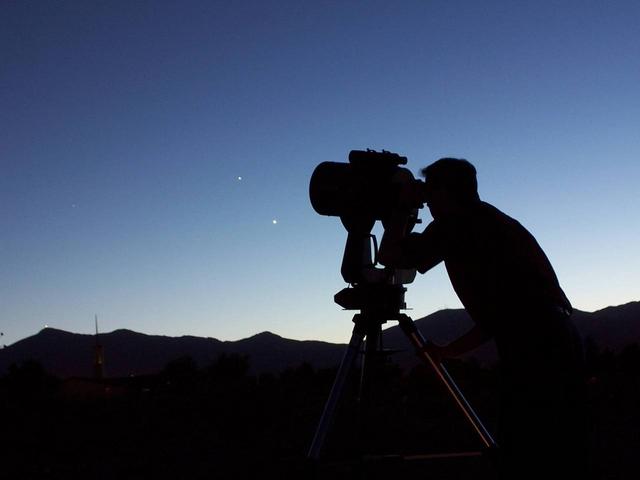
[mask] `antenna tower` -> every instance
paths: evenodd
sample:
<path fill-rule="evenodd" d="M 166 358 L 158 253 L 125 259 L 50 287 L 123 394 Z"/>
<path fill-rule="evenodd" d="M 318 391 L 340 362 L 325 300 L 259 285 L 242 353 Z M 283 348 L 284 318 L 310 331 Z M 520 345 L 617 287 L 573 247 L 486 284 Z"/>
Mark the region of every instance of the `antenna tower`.
<path fill-rule="evenodd" d="M 104 348 L 100 343 L 99 339 L 98 318 L 96 313 L 95 318 L 95 346 L 94 369 L 94 377 L 99 380 L 103 379 L 104 357 Z"/>

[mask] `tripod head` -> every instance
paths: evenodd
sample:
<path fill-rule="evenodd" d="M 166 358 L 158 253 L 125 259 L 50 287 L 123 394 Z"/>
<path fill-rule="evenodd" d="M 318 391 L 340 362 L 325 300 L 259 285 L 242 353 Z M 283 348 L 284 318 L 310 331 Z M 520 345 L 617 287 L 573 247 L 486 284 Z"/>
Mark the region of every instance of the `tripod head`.
<path fill-rule="evenodd" d="M 403 285 L 381 284 L 362 284 L 351 287 L 344 288 L 334 296 L 334 302 L 347 310 L 359 310 L 362 315 L 375 319 L 381 324 L 391 319 L 397 319 L 400 314 L 400 311 L 406 309 L 406 305 L 404 295 L 407 290 Z"/>

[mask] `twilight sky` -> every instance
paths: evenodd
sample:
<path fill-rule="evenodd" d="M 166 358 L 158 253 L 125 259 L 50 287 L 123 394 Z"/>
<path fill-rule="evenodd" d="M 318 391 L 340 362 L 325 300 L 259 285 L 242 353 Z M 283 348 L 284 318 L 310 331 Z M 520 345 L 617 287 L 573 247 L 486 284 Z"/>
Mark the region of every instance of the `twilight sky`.
<path fill-rule="evenodd" d="M 349 340 L 352 314 L 333 304 L 332 295 L 344 286 L 339 269 L 346 234 L 338 219 L 318 216 L 308 202 L 308 180 L 315 166 L 325 160 L 346 161 L 350 149 L 382 148 L 406 155 L 413 172 L 443 156 L 467 157 L 477 168 L 481 197 L 522 222 L 543 246 L 575 308 L 592 310 L 640 299 L 640 192 L 640 3 L 636 1 L 367 1 L 262 1 L 84 2 L 7 1 L 0 3 L 0 326 L 6 345 L 37 332 L 46 324 L 69 331 L 90 332 L 97 312 L 104 332 L 124 327 L 147 333 L 239 339 L 266 330 L 297 339 Z M 460 307 L 442 266 L 410 284 L 407 299 L 416 318 L 445 307 Z"/>

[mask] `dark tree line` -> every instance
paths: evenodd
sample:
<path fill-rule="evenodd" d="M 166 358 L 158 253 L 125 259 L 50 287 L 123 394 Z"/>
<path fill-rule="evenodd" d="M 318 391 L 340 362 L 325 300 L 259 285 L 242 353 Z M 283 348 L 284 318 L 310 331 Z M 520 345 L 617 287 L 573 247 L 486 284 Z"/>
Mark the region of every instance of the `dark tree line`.
<path fill-rule="evenodd" d="M 226 353 L 207 365 L 199 365 L 190 357 L 177 358 L 155 375 L 96 381 L 85 379 L 58 379 L 48 374 L 40 364 L 31 360 L 11 367 L 0 379 L 0 402 L 3 436 L 2 469 L 17 478 L 113 478 L 117 477 L 134 478 L 254 478 L 256 473 L 307 478 L 310 474 L 304 458 L 337 369 L 315 369 L 306 363 L 275 374 L 252 375 L 249 357 Z M 340 462 L 364 452 L 415 454 L 475 449 L 475 438 L 427 368 L 420 365 L 406 372 L 389 362 L 379 374 L 369 399 L 363 404 L 357 372 L 351 378 L 327 442 L 326 457 Z M 640 415 L 640 349 L 636 343 L 617 353 L 598 349 L 593 341 L 586 341 L 586 357 L 596 462 L 602 478 L 633 478 L 637 465 L 634 452 L 640 448 Z M 497 398 L 498 371 L 469 362 L 453 361 L 448 367 L 467 396 L 491 428 L 495 428 L 498 409 Z M 469 466 L 469 473 L 482 479 L 478 469 Z M 332 472 L 327 477 L 340 478 L 340 472 Z M 344 478 L 352 478 L 352 473 L 345 469 Z"/>

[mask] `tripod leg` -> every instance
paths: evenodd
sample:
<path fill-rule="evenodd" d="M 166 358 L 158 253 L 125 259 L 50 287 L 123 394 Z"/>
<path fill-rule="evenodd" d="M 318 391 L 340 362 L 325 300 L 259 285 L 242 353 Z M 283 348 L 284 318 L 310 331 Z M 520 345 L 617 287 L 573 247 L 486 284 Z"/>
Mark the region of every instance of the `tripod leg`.
<path fill-rule="evenodd" d="M 376 380 L 380 373 L 382 364 L 381 353 L 381 338 L 382 340 L 381 323 L 373 322 L 366 325 L 366 339 L 364 347 L 364 356 L 358 396 L 358 402 L 364 407 L 365 412 L 371 399 Z"/>
<path fill-rule="evenodd" d="M 307 458 L 314 460 L 318 460 L 327 434 L 332 422 L 336 407 L 343 391 L 346 380 L 355 360 L 360 352 L 360 349 L 366 334 L 365 330 L 359 322 L 359 315 L 355 315 L 354 320 L 355 324 L 351 338 L 342 360 L 335 379 L 328 399 L 326 403 L 313 440 L 307 456 Z"/>
<path fill-rule="evenodd" d="M 401 328 L 416 348 L 419 355 L 424 361 L 432 367 L 434 371 L 476 432 L 486 448 L 496 448 L 497 444 L 467 400 L 443 364 L 435 361 L 425 349 L 426 341 L 413 322 L 407 315 L 400 315 L 398 321 Z"/>
<path fill-rule="evenodd" d="M 357 439 L 355 443 L 359 446 L 359 452 L 363 454 L 374 449 L 378 437 L 379 418 L 376 418 L 374 398 L 380 391 L 384 368 L 385 360 L 382 342 L 382 322 L 369 314 L 363 313 L 366 331 L 366 338 L 364 347 L 361 376 L 358 394 L 357 431 Z"/>

